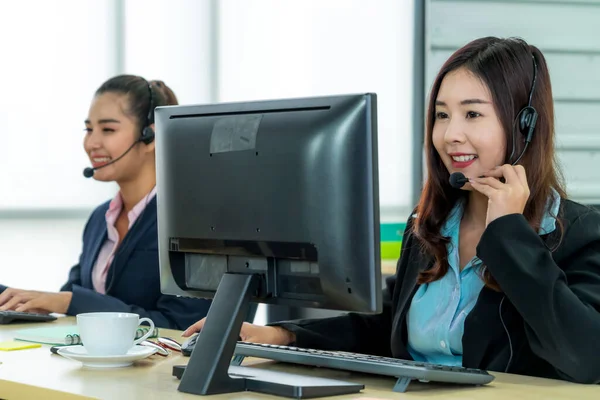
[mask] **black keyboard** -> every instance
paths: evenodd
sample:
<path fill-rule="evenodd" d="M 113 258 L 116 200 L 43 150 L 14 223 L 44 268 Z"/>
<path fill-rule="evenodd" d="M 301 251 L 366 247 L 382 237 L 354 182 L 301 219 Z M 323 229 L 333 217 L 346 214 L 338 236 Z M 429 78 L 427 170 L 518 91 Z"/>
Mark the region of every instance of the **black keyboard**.
<path fill-rule="evenodd" d="M 27 312 L 7 311 L 0 311 L 0 324 L 8 324 L 14 322 L 24 322 L 28 321 L 33 322 L 40 322 L 53 321 L 57 319 L 56 317 L 48 314 L 31 313 Z"/>
<path fill-rule="evenodd" d="M 395 377 L 398 379 L 393 391 L 404 392 L 411 380 L 452 383 L 470 385 L 482 385 L 491 382 L 495 377 L 484 370 L 435 364 L 354 353 L 309 349 L 287 346 L 283 346 L 242 342 L 238 342 L 235 351 L 234 364 L 240 364 L 244 357 L 255 357 L 290 363 L 329 368 Z"/>

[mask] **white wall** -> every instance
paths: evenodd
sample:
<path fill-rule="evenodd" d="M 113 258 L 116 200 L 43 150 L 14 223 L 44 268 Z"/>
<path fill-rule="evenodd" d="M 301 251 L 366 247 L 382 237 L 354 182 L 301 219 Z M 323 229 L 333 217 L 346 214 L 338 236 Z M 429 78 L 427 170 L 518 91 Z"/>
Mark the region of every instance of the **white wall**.
<path fill-rule="evenodd" d="M 378 96 L 378 120 L 380 203 L 388 207 L 410 207 L 412 126 L 411 122 L 413 18 L 413 0 L 396 1 L 392 0 L 320 0 L 287 1 L 271 0 L 221 0 L 219 14 L 219 101 L 233 101 L 365 92 L 375 92 Z"/>
<path fill-rule="evenodd" d="M 35 290 L 57 291 L 66 282 L 70 268 L 77 263 L 81 247 L 81 239 L 86 217 L 78 218 L 32 218 L 4 219 L 0 220 L 0 283 L 7 286 Z"/>
<path fill-rule="evenodd" d="M 211 24 L 212 2 L 205 0 L 124 0 L 125 7 L 124 14 L 124 72 L 143 76 L 147 79 L 162 79 L 176 94 L 180 103 L 185 104 L 210 102 L 212 96 L 211 89 L 212 64 L 211 53 L 213 42 L 211 35 Z"/>
<path fill-rule="evenodd" d="M 109 1 L 49 0 L 0 1 L 0 29 L 2 61 L 0 68 L 1 85 L 0 108 L 2 155 L 0 159 L 0 210 L 52 208 L 67 209 L 92 207 L 114 191 L 114 185 L 103 185 L 83 179 L 82 170 L 88 164 L 82 147 L 84 122 L 93 92 L 100 83 L 116 72 L 114 66 L 113 10 Z"/>
<path fill-rule="evenodd" d="M 409 208 L 410 198 L 412 125 L 411 120 L 412 70 L 413 0 L 396 1 L 340 0 L 319 1 L 315 0 L 228 0 L 214 1 L 176 0 L 125 0 L 125 72 L 164 80 L 175 92 L 182 104 L 241 101 L 374 91 L 378 96 L 380 203 L 388 208 Z M 150 39 L 148 33 L 149 20 L 155 35 Z"/>

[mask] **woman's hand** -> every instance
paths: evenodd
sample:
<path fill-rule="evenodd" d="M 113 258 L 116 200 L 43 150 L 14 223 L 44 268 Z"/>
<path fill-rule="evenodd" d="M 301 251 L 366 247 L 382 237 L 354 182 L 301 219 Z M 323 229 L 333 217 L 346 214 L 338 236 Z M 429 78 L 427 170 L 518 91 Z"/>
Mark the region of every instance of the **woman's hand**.
<path fill-rule="evenodd" d="M 72 297 L 72 292 L 64 292 L 54 293 L 50 292 L 30 291 L 11 288 L 7 288 L 0 296 L 0 311 L 13 310 L 20 312 L 55 313 L 65 314 L 70 304 Z"/>
<path fill-rule="evenodd" d="M 530 192 L 526 176 L 525 169 L 520 165 L 513 166 L 507 164 L 498 167 L 483 175 L 485 177 L 468 179 L 474 190 L 483 194 L 488 198 L 488 205 L 486 222 L 486 226 L 493 221 L 498 218 L 506 215 L 518 213 L 522 214 L 529 198 Z M 499 178 L 505 178 L 505 183 L 501 182 Z"/>
<path fill-rule="evenodd" d="M 280 327 L 262 326 L 244 322 L 241 329 L 240 334 L 241 340 L 247 342 L 280 345 L 288 345 L 296 341 L 295 334 Z M 197 332 L 200 332 L 204 325 L 206 318 L 204 318 L 186 329 L 181 336 L 188 337 Z"/>

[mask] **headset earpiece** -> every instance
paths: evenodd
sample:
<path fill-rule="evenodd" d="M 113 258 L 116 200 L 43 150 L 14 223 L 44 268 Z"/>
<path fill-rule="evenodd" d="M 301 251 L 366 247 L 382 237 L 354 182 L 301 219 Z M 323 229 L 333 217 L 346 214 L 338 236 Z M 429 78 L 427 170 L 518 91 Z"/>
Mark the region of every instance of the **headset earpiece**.
<path fill-rule="evenodd" d="M 153 142 L 155 137 L 155 134 L 153 129 L 149 126 L 148 126 L 143 129 L 142 134 L 142 135 L 139 140 L 145 144 L 147 145 Z"/>
<path fill-rule="evenodd" d="M 525 137 L 525 142 L 530 142 L 533 136 L 534 129 L 537 121 L 538 115 L 537 111 L 532 106 L 528 106 L 521 110 L 519 123 L 519 127 L 521 132 Z"/>
<path fill-rule="evenodd" d="M 527 143 L 531 141 L 533 136 L 534 130 L 538 117 L 538 113 L 532 105 L 532 99 L 534 91 L 537 78 L 537 64 L 534 56 L 532 53 L 533 65 L 533 77 L 532 84 L 529 95 L 528 105 L 522 109 L 519 113 L 519 129 L 524 136 Z"/>
<path fill-rule="evenodd" d="M 527 106 L 520 110 L 516 119 L 515 124 L 518 124 L 519 131 L 523 134 L 525 144 L 520 154 L 515 161 L 511 162 L 516 151 L 516 133 L 514 128 L 512 134 L 512 152 L 508 159 L 512 165 L 516 165 L 521 159 L 533 137 L 534 132 L 538 116 L 536 109 L 531 105 L 537 77 L 537 65 L 535 56 L 532 52 L 533 66 L 533 77 Z"/>
<path fill-rule="evenodd" d="M 149 93 L 149 108 L 147 116 L 145 123 L 145 127 L 142 130 L 142 134 L 139 141 L 147 145 L 153 142 L 155 137 L 155 133 L 151 126 L 153 122 L 154 104 L 154 97 L 153 93 L 152 86 L 149 81 L 148 83 L 147 81 Z"/>

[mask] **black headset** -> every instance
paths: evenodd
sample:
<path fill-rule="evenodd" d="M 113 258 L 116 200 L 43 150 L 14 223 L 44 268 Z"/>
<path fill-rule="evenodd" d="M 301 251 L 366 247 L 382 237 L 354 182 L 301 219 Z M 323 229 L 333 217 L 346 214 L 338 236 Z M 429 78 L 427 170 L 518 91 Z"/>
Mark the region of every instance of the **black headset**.
<path fill-rule="evenodd" d="M 520 160 L 528 146 L 529 142 L 531 142 L 538 117 L 538 113 L 532 105 L 532 99 L 536 83 L 537 75 L 537 63 L 534 55 L 532 52 L 533 68 L 533 78 L 527 106 L 520 110 L 517 116 L 520 131 L 525 137 L 525 145 L 519 156 L 512 164 L 515 165 Z M 516 148 L 516 136 L 513 131 L 513 148 L 509 160 L 512 159 Z"/>
<path fill-rule="evenodd" d="M 147 145 L 153 142 L 155 137 L 155 133 L 151 126 L 153 122 L 154 108 L 154 97 L 153 93 L 152 86 L 147 80 L 146 82 L 148 86 L 149 94 L 149 109 L 145 125 L 142 131 L 142 135 L 138 140 L 142 142 Z"/>

